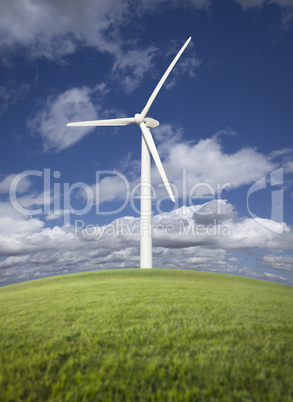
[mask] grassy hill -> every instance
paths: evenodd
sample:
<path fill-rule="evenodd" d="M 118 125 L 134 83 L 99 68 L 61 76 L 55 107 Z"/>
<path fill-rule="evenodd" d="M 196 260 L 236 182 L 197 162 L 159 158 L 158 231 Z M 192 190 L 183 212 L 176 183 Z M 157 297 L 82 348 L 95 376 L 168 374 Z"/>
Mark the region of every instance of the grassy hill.
<path fill-rule="evenodd" d="M 151 270 L 126 269 L 122 270 L 83 273 L 38 280 L 0 288 L 0 401 L 43 401 L 47 400 L 66 401 L 216 401 L 293 401 L 293 288 L 272 283 L 234 276 L 191 271 L 155 269 Z"/>

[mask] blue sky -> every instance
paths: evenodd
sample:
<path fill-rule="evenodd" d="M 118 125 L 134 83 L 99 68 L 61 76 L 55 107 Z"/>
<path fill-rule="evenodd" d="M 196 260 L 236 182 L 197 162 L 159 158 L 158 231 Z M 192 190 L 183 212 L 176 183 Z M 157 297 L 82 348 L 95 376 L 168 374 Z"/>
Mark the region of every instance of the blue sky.
<path fill-rule="evenodd" d="M 192 39 L 147 114 L 160 121 L 160 126 L 152 131 L 168 177 L 176 195 L 175 205 L 169 200 L 156 168 L 152 165 L 154 261 L 154 267 L 204 270 L 241 275 L 293 285 L 292 141 L 293 111 L 293 4 L 292 0 L 185 0 L 131 2 L 116 0 L 101 2 L 91 0 L 51 1 L 13 0 L 2 5 L 0 20 L 0 161 L 0 285 L 64 273 L 139 266 L 139 197 L 141 132 L 137 126 L 89 128 L 66 127 L 67 122 L 131 116 L 140 112 L 163 73 L 188 37 Z"/>

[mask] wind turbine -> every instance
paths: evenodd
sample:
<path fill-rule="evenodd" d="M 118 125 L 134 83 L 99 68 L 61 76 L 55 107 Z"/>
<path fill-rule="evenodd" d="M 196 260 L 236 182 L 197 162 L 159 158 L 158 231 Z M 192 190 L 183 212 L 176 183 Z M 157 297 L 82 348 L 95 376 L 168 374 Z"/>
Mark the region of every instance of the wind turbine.
<path fill-rule="evenodd" d="M 150 153 L 152 155 L 167 191 L 172 201 L 175 202 L 174 194 L 168 180 L 151 133 L 149 129 L 159 126 L 159 122 L 152 118 L 146 116 L 159 91 L 173 68 L 192 38 L 190 37 L 185 43 L 177 54 L 157 85 L 147 102 L 141 113 L 137 113 L 134 117 L 113 119 L 78 122 L 68 123 L 67 126 L 122 126 L 134 123 L 139 125 L 142 133 L 141 148 L 141 174 L 140 229 L 140 268 L 152 268 L 152 214 L 151 191 L 151 164 Z"/>

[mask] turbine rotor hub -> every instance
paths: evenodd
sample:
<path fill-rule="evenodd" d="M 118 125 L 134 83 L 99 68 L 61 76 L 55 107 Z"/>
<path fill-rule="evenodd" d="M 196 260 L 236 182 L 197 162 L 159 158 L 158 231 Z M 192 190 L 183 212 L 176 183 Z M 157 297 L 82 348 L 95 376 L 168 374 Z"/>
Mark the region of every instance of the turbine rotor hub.
<path fill-rule="evenodd" d="M 140 114 L 135 114 L 134 119 L 135 123 L 139 125 L 143 122 L 145 123 L 148 128 L 154 128 L 158 126 L 159 126 L 159 122 L 156 120 L 152 118 L 146 117 L 144 117 Z"/>
<path fill-rule="evenodd" d="M 136 113 L 134 117 L 135 123 L 139 125 L 140 124 L 143 122 L 145 122 L 146 119 L 140 114 Z"/>

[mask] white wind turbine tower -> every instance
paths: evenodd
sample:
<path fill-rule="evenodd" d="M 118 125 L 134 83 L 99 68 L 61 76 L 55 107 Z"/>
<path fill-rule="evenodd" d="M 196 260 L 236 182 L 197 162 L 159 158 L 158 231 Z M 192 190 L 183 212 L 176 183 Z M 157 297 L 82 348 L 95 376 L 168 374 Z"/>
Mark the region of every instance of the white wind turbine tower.
<path fill-rule="evenodd" d="M 139 125 L 142 131 L 141 152 L 141 194 L 140 209 L 141 213 L 140 222 L 140 268 L 152 268 L 152 214 L 151 191 L 151 166 L 150 153 L 152 155 L 160 174 L 164 184 L 172 201 L 175 202 L 174 195 L 161 162 L 159 155 L 149 128 L 153 128 L 159 126 L 159 122 L 152 118 L 146 116 L 153 102 L 162 86 L 173 68 L 190 41 L 191 36 L 185 43 L 180 50 L 164 74 L 154 90 L 141 113 L 134 116 L 135 117 L 89 121 L 69 123 L 66 126 L 121 126 L 135 123 Z"/>

